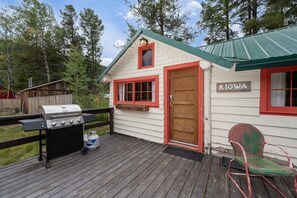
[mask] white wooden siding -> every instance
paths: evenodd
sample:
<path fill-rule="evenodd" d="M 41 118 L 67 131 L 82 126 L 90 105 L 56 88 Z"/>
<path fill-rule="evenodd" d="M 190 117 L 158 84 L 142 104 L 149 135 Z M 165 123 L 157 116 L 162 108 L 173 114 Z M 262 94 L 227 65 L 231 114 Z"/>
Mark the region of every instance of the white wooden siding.
<path fill-rule="evenodd" d="M 164 92 L 163 69 L 164 66 L 168 66 L 201 60 L 199 58 L 180 50 L 155 40 L 148 37 L 149 43 L 154 42 L 155 44 L 155 64 L 154 68 L 144 69 L 138 70 L 138 53 L 139 39 L 133 44 L 113 67 L 109 73 L 112 77 L 112 80 L 126 79 L 146 76 L 159 75 L 159 108 L 150 108 L 148 112 L 141 112 L 115 109 L 114 122 L 114 131 L 120 133 L 160 143 L 164 143 L 164 103 L 163 105 L 164 98 L 163 96 Z M 113 82 L 110 85 L 110 106 L 113 106 Z"/>
<path fill-rule="evenodd" d="M 221 150 L 232 148 L 228 142 L 228 133 L 231 127 L 238 123 L 248 123 L 252 124 L 260 130 L 264 135 L 266 141 L 274 144 L 278 144 L 288 151 L 293 158 L 293 162 L 297 165 L 297 118 L 294 116 L 261 115 L 259 114 L 260 94 L 260 70 L 237 72 L 232 71 L 227 72 L 213 67 L 212 73 L 211 94 L 211 121 L 212 147 L 215 154 L 223 154 L 216 152 L 217 148 L 221 148 Z M 237 81 L 251 81 L 251 92 L 221 93 L 216 93 L 216 83 L 221 82 L 235 82 Z M 286 159 L 280 156 L 280 151 L 267 146 L 265 149 L 265 154 L 270 157 L 277 158 L 284 160 Z"/>

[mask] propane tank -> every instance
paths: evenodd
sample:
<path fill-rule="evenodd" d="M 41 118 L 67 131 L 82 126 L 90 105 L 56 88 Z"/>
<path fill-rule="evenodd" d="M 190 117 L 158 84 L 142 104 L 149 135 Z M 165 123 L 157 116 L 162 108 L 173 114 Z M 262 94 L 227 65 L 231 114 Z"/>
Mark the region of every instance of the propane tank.
<path fill-rule="evenodd" d="M 88 149 L 93 150 L 98 148 L 99 146 L 99 137 L 96 133 L 96 131 L 90 131 L 87 137 L 86 146 Z"/>

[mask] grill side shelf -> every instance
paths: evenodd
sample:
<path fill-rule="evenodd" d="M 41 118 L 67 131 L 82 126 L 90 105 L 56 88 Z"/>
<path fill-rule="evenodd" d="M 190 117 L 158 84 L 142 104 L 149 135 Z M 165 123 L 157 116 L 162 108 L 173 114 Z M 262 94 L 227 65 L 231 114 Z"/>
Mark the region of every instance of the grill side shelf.
<path fill-rule="evenodd" d="M 37 118 L 35 119 L 31 119 L 19 120 L 19 121 L 23 126 L 25 132 L 35 131 L 38 130 L 42 130 L 47 128 L 45 119 L 41 118 Z"/>

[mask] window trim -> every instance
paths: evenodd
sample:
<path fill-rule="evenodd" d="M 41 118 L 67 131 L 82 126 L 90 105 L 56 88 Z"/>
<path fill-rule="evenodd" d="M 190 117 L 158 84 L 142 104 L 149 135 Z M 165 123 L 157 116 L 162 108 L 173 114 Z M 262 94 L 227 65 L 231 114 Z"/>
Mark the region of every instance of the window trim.
<path fill-rule="evenodd" d="M 154 66 L 154 53 L 155 55 L 154 43 L 150 43 L 150 44 L 144 46 L 140 46 L 138 49 L 138 69 L 144 69 L 153 68 Z M 152 65 L 146 66 L 143 67 L 142 64 L 142 53 L 145 49 L 146 50 L 151 48 L 152 50 Z"/>
<path fill-rule="evenodd" d="M 261 69 L 260 78 L 260 114 L 284 115 L 297 115 L 297 107 L 272 107 L 271 104 L 271 95 L 270 91 L 271 83 L 271 73 L 284 72 L 292 71 L 293 70 L 297 71 L 297 66 L 289 66 L 285 67 L 282 67 L 265 69 Z"/>
<path fill-rule="evenodd" d="M 114 105 L 123 104 L 132 105 L 136 105 L 154 107 L 159 107 L 159 76 L 157 75 L 153 75 L 155 76 L 149 76 L 133 78 L 126 79 L 116 80 L 113 81 L 113 89 L 114 95 L 113 99 L 114 101 Z M 135 100 L 135 83 L 142 82 L 146 82 L 149 81 L 155 81 L 155 100 L 154 102 L 136 101 Z M 132 83 L 132 101 L 118 101 L 118 92 L 117 85 L 122 83 Z"/>

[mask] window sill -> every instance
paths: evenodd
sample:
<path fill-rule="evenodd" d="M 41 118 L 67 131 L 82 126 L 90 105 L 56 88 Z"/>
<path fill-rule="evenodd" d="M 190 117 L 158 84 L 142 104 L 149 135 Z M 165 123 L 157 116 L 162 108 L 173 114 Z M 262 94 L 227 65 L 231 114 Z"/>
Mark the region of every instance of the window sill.
<path fill-rule="evenodd" d="M 271 115 L 286 116 L 297 116 L 297 112 L 293 112 L 283 111 L 285 112 L 277 111 L 260 111 L 260 115 Z"/>
<path fill-rule="evenodd" d="M 127 105 L 119 104 L 121 105 L 116 105 L 116 108 L 121 110 L 125 110 L 138 111 L 146 112 L 149 111 L 149 106 L 132 105 Z"/>

